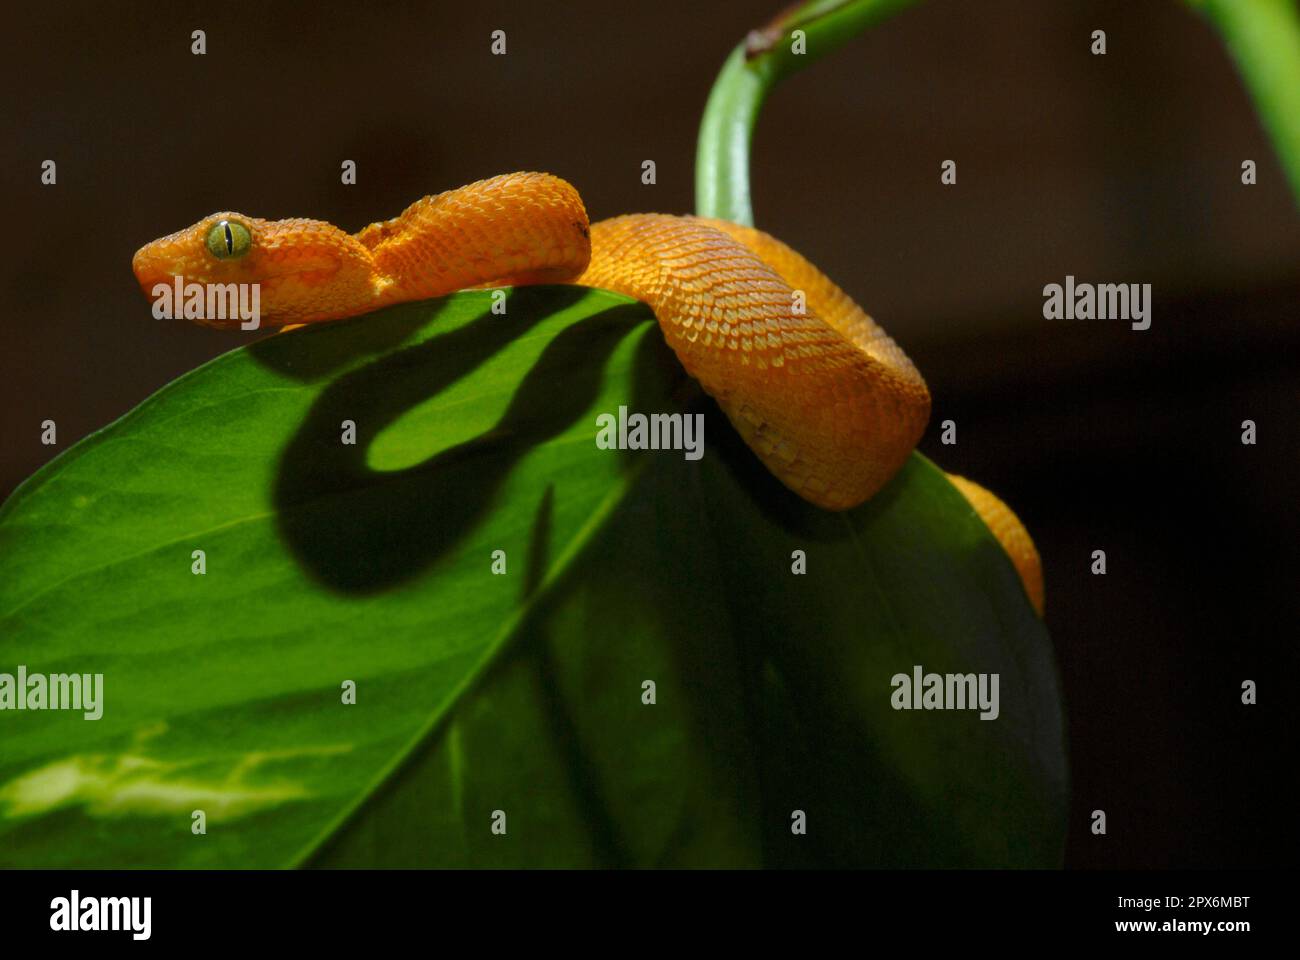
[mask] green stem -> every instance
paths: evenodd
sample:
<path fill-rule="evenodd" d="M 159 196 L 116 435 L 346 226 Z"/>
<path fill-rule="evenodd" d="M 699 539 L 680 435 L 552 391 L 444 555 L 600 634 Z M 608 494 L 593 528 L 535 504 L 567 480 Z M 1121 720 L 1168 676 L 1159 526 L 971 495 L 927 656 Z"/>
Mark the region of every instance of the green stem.
<path fill-rule="evenodd" d="M 863 30 L 918 0 L 811 0 L 753 33 L 731 53 L 713 86 L 702 121 L 697 150 L 696 171 L 696 214 L 753 225 L 749 170 L 749 155 L 755 121 L 768 92 L 784 77 L 834 51 Z M 796 52 L 794 30 L 803 30 L 803 52 Z"/>
<path fill-rule="evenodd" d="M 696 165 L 696 213 L 750 225 L 754 222 L 750 189 L 749 154 L 757 115 L 769 91 L 784 77 L 840 47 L 858 33 L 918 0 L 811 0 L 762 29 L 755 31 L 729 55 L 710 93 L 700 129 Z M 1296 201 L 1300 205 L 1300 18 L 1294 0 L 1187 0 L 1187 4 L 1203 11 L 1218 30 L 1243 77 L 1288 178 Z M 805 53 L 793 50 L 793 30 L 804 30 Z"/>
<path fill-rule="evenodd" d="M 1281 160 L 1296 200 L 1300 205 L 1300 15 L 1293 0 L 1187 0 L 1191 5 L 1203 11 L 1218 30 L 1245 81 L 1264 126 Z"/>

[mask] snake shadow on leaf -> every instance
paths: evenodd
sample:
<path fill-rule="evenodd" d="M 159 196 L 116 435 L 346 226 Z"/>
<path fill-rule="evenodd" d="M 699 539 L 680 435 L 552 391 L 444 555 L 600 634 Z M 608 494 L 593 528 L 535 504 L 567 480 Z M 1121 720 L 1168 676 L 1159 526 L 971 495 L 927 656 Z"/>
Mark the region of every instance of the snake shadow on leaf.
<path fill-rule="evenodd" d="M 367 466 L 367 445 L 345 445 L 338 441 L 339 422 L 347 418 L 363 424 L 371 439 L 410 409 L 442 391 L 493 356 L 545 316 L 543 311 L 527 311 L 523 329 L 487 313 L 448 333 L 386 355 L 331 382 L 319 396 L 282 454 L 273 495 L 279 533 L 296 558 L 317 581 L 344 594 L 373 594 L 410 579 L 446 555 L 483 520 L 503 481 L 530 450 L 564 432 L 589 410 L 599 392 L 607 359 L 626 335 L 649 322 L 642 306 L 631 304 L 612 307 L 573 324 L 555 336 L 522 379 L 500 420 L 482 434 L 446 449 L 405 470 L 377 471 Z"/>

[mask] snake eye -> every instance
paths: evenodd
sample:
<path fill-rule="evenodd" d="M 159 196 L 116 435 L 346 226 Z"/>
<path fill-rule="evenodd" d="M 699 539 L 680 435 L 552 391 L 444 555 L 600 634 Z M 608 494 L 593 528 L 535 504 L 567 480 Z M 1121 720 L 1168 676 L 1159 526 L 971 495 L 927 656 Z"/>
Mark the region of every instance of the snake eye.
<path fill-rule="evenodd" d="M 238 221 L 224 219 L 215 223 L 208 232 L 206 238 L 206 247 L 218 259 L 234 259 L 246 254 L 251 246 L 251 234 L 247 227 Z"/>

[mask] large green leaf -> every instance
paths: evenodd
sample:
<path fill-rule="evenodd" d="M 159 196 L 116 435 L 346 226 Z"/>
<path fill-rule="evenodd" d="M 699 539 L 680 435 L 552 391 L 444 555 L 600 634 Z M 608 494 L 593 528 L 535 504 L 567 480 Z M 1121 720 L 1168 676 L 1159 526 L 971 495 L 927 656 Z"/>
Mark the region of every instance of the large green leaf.
<path fill-rule="evenodd" d="M 512 290 L 506 316 L 492 315 L 487 292 L 470 292 L 267 339 L 196 369 L 38 472 L 0 510 L 0 671 L 104 673 L 103 719 L 66 712 L 0 712 L 0 864 L 52 866 L 504 865 L 1055 865 L 1061 856 L 1065 800 L 1062 718 L 1049 640 L 998 545 L 939 471 L 918 455 L 871 504 L 839 516 L 807 506 L 773 481 L 679 368 L 645 307 L 608 292 L 559 287 Z M 893 711 L 889 678 L 918 664 L 927 670 L 1000 673 L 1001 716 L 989 722 L 969 712 Z M 703 412 L 706 456 L 598 449 L 595 418 L 624 404 L 635 410 Z M 207 835 L 191 833 L 191 811 L 206 811 Z M 808 834 L 791 834 L 794 809 L 806 812 Z M 792 551 L 806 551 L 807 574 L 792 574 Z M 206 574 L 192 573 L 192 551 L 206 551 Z M 357 704 L 341 702 L 345 680 L 357 682 Z M 346 420 L 356 423 L 357 444 L 340 442 Z M 506 813 L 506 834 L 490 831 L 496 810 Z M 496 550 L 506 552 L 506 574 L 491 570 Z M 655 704 L 643 703 L 644 682 L 655 681 Z"/>

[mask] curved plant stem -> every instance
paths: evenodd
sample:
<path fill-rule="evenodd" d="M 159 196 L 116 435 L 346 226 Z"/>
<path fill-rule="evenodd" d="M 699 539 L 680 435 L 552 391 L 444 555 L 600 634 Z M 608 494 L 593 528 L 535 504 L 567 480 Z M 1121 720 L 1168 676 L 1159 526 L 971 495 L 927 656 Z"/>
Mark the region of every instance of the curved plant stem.
<path fill-rule="evenodd" d="M 784 77 L 840 47 L 863 30 L 918 0 L 813 0 L 783 14 L 763 29 L 753 31 L 729 56 L 712 88 L 703 117 L 698 141 L 696 165 L 696 214 L 753 225 L 749 178 L 749 153 L 754 125 L 760 108 L 770 89 Z M 802 31 L 802 52 L 796 48 L 796 30 Z"/>
<path fill-rule="evenodd" d="M 867 28 L 918 0 L 810 0 L 753 32 L 729 55 L 709 95 L 699 134 L 696 164 L 696 214 L 753 225 L 748 154 L 758 113 L 769 91 L 785 76 L 831 52 Z M 1189 5 L 1204 12 L 1217 29 L 1241 73 L 1288 178 L 1296 199 L 1300 204 L 1300 19 L 1295 0 L 1186 0 Z M 795 30 L 803 31 L 804 52 L 795 52 Z"/>
<path fill-rule="evenodd" d="M 1296 200 L 1300 205 L 1300 17 L 1294 0 L 1187 0 L 1194 7 L 1203 11 L 1217 29 L 1242 75 L 1263 123 L 1281 160 Z"/>

